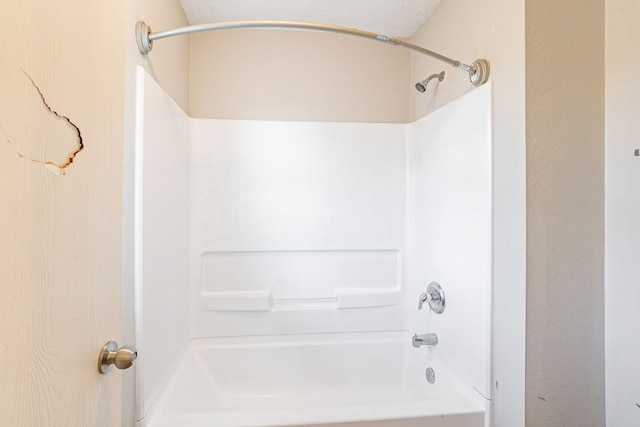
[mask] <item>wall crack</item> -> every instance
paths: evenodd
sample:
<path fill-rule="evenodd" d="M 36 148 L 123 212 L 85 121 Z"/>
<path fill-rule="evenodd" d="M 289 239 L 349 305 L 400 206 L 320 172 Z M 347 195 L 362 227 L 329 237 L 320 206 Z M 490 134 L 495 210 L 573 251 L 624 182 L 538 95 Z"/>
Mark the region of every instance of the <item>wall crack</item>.
<path fill-rule="evenodd" d="M 54 110 L 41 89 L 27 71 L 19 65 L 0 61 L 0 140 L 5 141 L 10 145 L 18 157 L 27 161 L 43 165 L 55 175 L 64 175 L 77 156 L 85 148 L 81 129 L 69 117 Z"/>
<path fill-rule="evenodd" d="M 32 159 L 18 152 L 17 155 L 20 157 L 33 162 L 42 164 L 48 167 L 57 175 L 63 175 L 66 173 L 66 169 L 72 164 L 77 154 L 81 152 L 84 148 L 82 136 L 79 127 L 66 116 L 59 114 L 57 111 L 53 110 L 47 102 L 42 91 L 29 74 L 25 70 L 21 68 L 21 70 L 31 83 L 41 98 L 42 102 L 49 112 L 66 121 L 70 126 L 74 128 L 77 135 L 78 141 L 77 149 L 71 152 L 64 163 L 60 164 L 51 161 Z"/>

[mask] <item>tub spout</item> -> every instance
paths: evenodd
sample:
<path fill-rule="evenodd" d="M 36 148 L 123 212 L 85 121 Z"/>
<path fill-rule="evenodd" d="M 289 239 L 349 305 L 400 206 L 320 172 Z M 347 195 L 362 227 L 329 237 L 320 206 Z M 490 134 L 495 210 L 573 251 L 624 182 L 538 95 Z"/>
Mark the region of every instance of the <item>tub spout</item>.
<path fill-rule="evenodd" d="M 434 333 L 429 333 L 420 335 L 414 334 L 412 340 L 412 344 L 415 348 L 419 348 L 420 346 L 427 345 L 434 345 L 438 344 L 438 336 Z"/>

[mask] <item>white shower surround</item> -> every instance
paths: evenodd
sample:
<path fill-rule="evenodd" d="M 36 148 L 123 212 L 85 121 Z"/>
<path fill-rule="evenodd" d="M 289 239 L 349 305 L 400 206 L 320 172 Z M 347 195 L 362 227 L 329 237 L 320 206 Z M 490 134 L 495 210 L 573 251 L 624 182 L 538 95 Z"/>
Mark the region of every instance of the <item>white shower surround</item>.
<path fill-rule="evenodd" d="M 157 404 L 175 370 L 197 348 L 197 339 L 245 339 L 249 336 L 275 347 L 287 336 L 309 337 L 315 334 L 394 333 L 405 335 L 408 354 L 420 354 L 461 380 L 451 387 L 463 387 L 489 406 L 490 386 L 491 228 L 491 85 L 486 85 L 413 124 L 377 124 L 245 121 L 188 119 L 150 77 L 140 70 L 138 153 L 138 271 L 138 345 L 139 424 L 153 427 L 154 414 L 162 413 L 164 404 Z M 432 279 L 440 282 L 447 294 L 447 309 L 443 315 L 417 309 L 417 299 Z M 441 342 L 434 348 L 412 349 L 409 337 L 412 333 L 437 332 Z M 168 353 L 167 342 L 177 350 Z M 314 393 L 303 388 L 299 394 Z"/>

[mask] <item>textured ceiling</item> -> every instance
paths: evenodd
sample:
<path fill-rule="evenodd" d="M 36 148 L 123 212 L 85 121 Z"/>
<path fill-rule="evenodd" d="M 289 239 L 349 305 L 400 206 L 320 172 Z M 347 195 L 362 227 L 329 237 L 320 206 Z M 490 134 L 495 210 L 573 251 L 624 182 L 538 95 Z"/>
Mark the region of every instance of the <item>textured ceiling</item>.
<path fill-rule="evenodd" d="M 358 29 L 395 37 L 411 37 L 438 6 L 441 0 L 180 0 L 190 24 L 200 24 L 227 21 L 256 20 L 275 20 L 309 22 L 335 25 Z"/>

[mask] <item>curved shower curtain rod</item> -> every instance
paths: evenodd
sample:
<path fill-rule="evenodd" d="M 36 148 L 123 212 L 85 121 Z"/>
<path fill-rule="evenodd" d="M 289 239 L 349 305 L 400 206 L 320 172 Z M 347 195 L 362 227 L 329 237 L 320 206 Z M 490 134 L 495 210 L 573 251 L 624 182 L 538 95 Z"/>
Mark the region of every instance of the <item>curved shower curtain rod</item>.
<path fill-rule="evenodd" d="M 478 59 L 470 65 L 458 61 L 400 39 L 361 30 L 338 26 L 303 22 L 287 21 L 240 21 L 224 22 L 187 26 L 155 33 L 151 33 L 151 29 L 144 21 L 137 21 L 136 26 L 136 39 L 139 51 L 142 55 L 146 55 L 151 51 L 154 40 L 199 32 L 232 29 L 254 28 L 261 29 L 295 29 L 339 33 L 371 39 L 377 41 L 410 49 L 418 52 L 448 64 L 455 68 L 468 72 L 471 83 L 476 86 L 480 86 L 488 80 L 490 69 L 489 62 L 485 59 Z"/>

